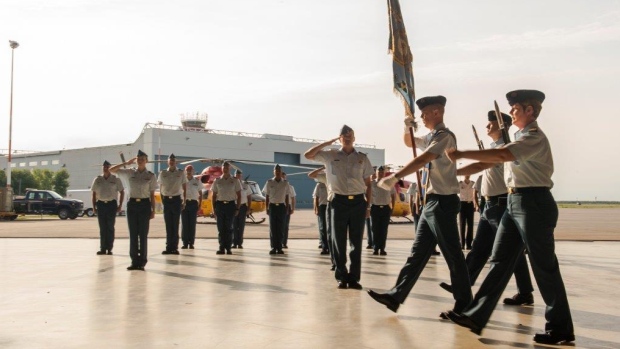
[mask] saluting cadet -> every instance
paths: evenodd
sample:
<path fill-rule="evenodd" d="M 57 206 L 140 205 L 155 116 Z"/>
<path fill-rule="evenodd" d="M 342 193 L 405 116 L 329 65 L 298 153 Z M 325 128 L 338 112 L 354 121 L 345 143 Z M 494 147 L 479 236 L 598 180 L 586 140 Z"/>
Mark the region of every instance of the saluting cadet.
<path fill-rule="evenodd" d="M 103 174 L 96 177 L 91 185 L 92 197 L 92 206 L 95 214 L 97 214 L 100 231 L 100 249 L 96 255 L 112 255 L 115 233 L 115 222 L 117 213 L 121 211 L 124 197 L 124 187 L 120 179 L 114 175 L 109 171 L 111 165 L 106 159 L 103 163 Z"/>
<path fill-rule="evenodd" d="M 542 92 L 535 90 L 517 90 L 509 92 L 506 96 L 511 108 L 510 112 L 514 125 L 518 127 L 514 142 L 495 149 L 475 151 L 458 151 L 454 149 L 446 153 L 452 161 L 463 158 L 475 160 L 486 163 L 504 163 L 504 178 L 508 189 L 507 208 L 500 222 L 491 257 L 491 267 L 472 303 L 460 312 L 448 312 L 448 316 L 453 322 L 470 329 L 477 334 L 481 334 L 509 280 L 517 262 L 522 255 L 524 247 L 527 249 L 536 281 L 546 305 L 545 316 L 547 320 L 544 333 L 539 333 L 534 336 L 534 341 L 538 343 L 551 344 L 574 341 L 574 329 L 566 292 L 555 252 L 554 231 L 558 217 L 558 207 L 550 191 L 553 185 L 551 178 L 554 170 L 553 159 L 549 142 L 546 136 L 538 126 L 537 121 L 545 96 Z"/>
<path fill-rule="evenodd" d="M 266 200 L 267 213 L 269 217 L 270 239 L 271 249 L 269 255 L 279 254 L 283 254 L 282 247 L 282 241 L 285 228 L 287 211 L 289 210 L 289 185 L 287 181 L 282 178 L 282 172 L 280 164 L 276 164 L 274 168 L 274 178 L 267 180 L 263 190 Z"/>
<path fill-rule="evenodd" d="M 127 217 L 130 239 L 130 256 L 133 263 L 126 269 L 131 270 L 143 270 L 147 262 L 148 250 L 148 236 L 150 219 L 153 219 L 155 214 L 155 204 L 154 193 L 157 186 L 157 180 L 156 175 L 146 169 L 148 158 L 147 154 L 139 150 L 137 156 L 124 163 L 110 167 L 110 172 L 118 174 L 129 185 L 129 200 L 127 204 Z M 138 163 L 138 168 L 124 169 L 119 168 L 125 165 L 130 165 L 136 162 Z"/>
<path fill-rule="evenodd" d="M 230 175 L 230 162 L 224 162 L 222 166 L 222 176 L 214 181 L 211 188 L 213 193 L 212 198 L 212 203 L 216 216 L 217 223 L 219 248 L 216 254 L 220 255 L 225 253 L 232 254 L 231 249 L 233 233 L 233 219 L 239 214 L 241 198 L 241 184 L 239 180 Z"/>
<path fill-rule="evenodd" d="M 340 131 L 340 136 L 315 146 L 308 150 L 304 155 L 308 159 L 322 163 L 325 167 L 331 214 L 332 243 L 333 255 L 336 266 L 335 276 L 339 289 L 351 288 L 356 289 L 363 289 L 359 282 L 361 277 L 361 256 L 364 226 L 365 219 L 370 216 L 370 199 L 372 194 L 371 179 L 373 172 L 371 163 L 366 154 L 360 153 L 354 147 L 355 137 L 354 130 L 345 124 Z M 338 139 L 343 146 L 339 149 L 322 149 L 336 142 Z M 350 244 L 350 268 L 347 270 L 347 236 Z"/>
<path fill-rule="evenodd" d="M 393 186 L 390 190 L 386 190 L 377 186 L 377 181 L 381 180 L 385 174 L 385 168 L 381 166 L 377 168 L 377 179 L 372 181 L 371 218 L 372 233 L 374 241 L 374 250 L 373 255 L 388 255 L 385 251 L 386 241 L 391 214 L 394 207 L 396 191 Z"/>
<path fill-rule="evenodd" d="M 197 214 L 198 211 L 201 206 L 202 198 L 202 191 L 203 185 L 200 180 L 194 177 L 194 169 L 192 165 L 187 165 L 185 168 L 185 173 L 187 181 L 186 186 L 186 195 L 185 204 L 181 212 L 182 230 L 182 240 L 183 244 L 182 249 L 194 249 L 195 238 L 196 234 Z"/>
<path fill-rule="evenodd" d="M 459 181 L 459 187 L 460 209 L 459 216 L 461 241 L 462 249 L 466 248 L 470 250 L 472 245 L 473 237 L 474 204 L 474 182 L 471 181 L 469 175 L 465 175 L 464 181 Z"/>
<path fill-rule="evenodd" d="M 286 173 L 282 172 L 282 178 L 289 183 L 289 209 L 287 210 L 287 214 L 285 220 L 285 228 L 283 234 L 282 247 L 286 249 L 288 248 L 287 244 L 288 240 L 290 220 L 290 216 L 294 213 L 295 209 L 296 201 L 296 193 L 294 188 L 287 179 Z"/>
<path fill-rule="evenodd" d="M 185 204 L 186 196 L 186 185 L 188 181 L 185 173 L 176 167 L 176 158 L 174 154 L 170 154 L 168 161 L 168 168 L 161 171 L 158 180 L 163 205 L 164 217 L 166 228 L 166 248 L 161 254 L 173 254 L 178 255 L 179 227 L 181 212 Z"/>
<path fill-rule="evenodd" d="M 238 168 L 235 173 L 235 178 L 240 181 L 241 189 L 241 202 L 239 206 L 239 213 L 235 217 L 233 221 L 233 244 L 232 248 L 236 248 L 243 249 L 243 242 L 244 230 L 246 222 L 246 218 L 248 214 L 252 200 L 251 198 L 252 192 L 248 184 L 243 180 L 242 175 L 242 171 Z"/>
<path fill-rule="evenodd" d="M 378 302 L 383 304 L 395 312 L 406 299 L 432 254 L 437 243 L 449 267 L 453 287 L 455 303 L 454 307 L 458 312 L 471 302 L 472 294 L 463 254 L 460 245 L 456 218 L 459 211 L 458 183 L 456 175 L 456 167 L 444 154 L 445 149 L 456 147 L 456 138 L 452 132 L 448 130 L 443 122 L 446 100 L 443 96 L 419 98 L 416 103 L 421 111 L 421 118 L 424 124 L 431 132 L 423 137 L 415 137 L 415 145 L 424 151 L 402 169 L 380 181 L 379 186 L 389 188 L 395 185 L 398 179 L 425 167 L 427 183 L 422 184 L 426 191 L 426 201 L 417 228 L 416 237 L 411 250 L 411 255 L 402 269 L 394 287 L 386 293 L 382 294 L 369 290 L 369 295 Z M 405 119 L 406 123 L 412 119 Z"/>
<path fill-rule="evenodd" d="M 318 182 L 315 187 L 313 193 L 313 202 L 314 212 L 317 217 L 318 226 L 319 230 L 319 235 L 321 251 L 321 255 L 325 255 L 329 254 L 329 245 L 327 239 L 327 215 L 326 213 L 328 201 L 327 198 L 327 188 L 325 184 Z"/>
<path fill-rule="evenodd" d="M 487 199 L 483 213 L 481 214 L 476 234 L 471 251 L 465 258 L 469 273 L 470 283 L 473 286 L 491 254 L 499 223 L 506 209 L 507 197 L 507 190 L 504 178 L 504 163 L 485 163 L 477 162 L 457 170 L 457 175 L 467 175 L 483 171 L 480 190 L 483 197 Z M 530 305 L 534 303 L 532 292 L 533 288 L 525 255 L 523 254 L 518 259 L 514 273 L 517 286 L 519 292 L 512 298 L 505 298 L 504 303 L 510 305 L 521 305 L 526 304 Z M 487 133 L 493 140 L 489 149 L 494 149 L 504 145 L 495 111 L 488 111 Z M 508 128 L 512 123 L 510 116 L 502 113 L 503 122 Z M 440 283 L 441 287 L 451 293 L 451 286 L 445 283 Z"/>

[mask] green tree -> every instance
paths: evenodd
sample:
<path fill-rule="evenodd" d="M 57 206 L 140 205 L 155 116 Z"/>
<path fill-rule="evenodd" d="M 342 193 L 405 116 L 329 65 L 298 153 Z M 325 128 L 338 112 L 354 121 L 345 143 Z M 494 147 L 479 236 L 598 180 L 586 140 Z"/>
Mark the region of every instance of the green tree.
<path fill-rule="evenodd" d="M 54 174 L 51 170 L 45 169 L 35 169 L 31 171 L 35 180 L 38 184 L 38 189 L 45 190 L 53 190 L 54 181 L 53 180 Z"/>
<path fill-rule="evenodd" d="M 32 173 L 28 170 L 11 170 L 11 184 L 13 188 L 14 195 L 24 195 L 27 188 L 38 188 L 38 183 Z"/>
<path fill-rule="evenodd" d="M 68 180 L 70 176 L 67 170 L 66 169 L 62 169 L 53 174 L 53 190 L 59 194 L 66 197 L 66 193 L 69 186 L 69 182 Z"/>
<path fill-rule="evenodd" d="M 6 174 L 4 170 L 0 170 L 0 187 L 6 187 L 7 177 L 6 179 Z"/>

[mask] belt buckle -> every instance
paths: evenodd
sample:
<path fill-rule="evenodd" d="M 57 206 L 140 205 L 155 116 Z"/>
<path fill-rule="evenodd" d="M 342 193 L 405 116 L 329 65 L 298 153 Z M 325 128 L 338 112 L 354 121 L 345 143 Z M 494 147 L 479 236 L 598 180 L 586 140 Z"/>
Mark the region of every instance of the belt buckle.
<path fill-rule="evenodd" d="M 379 208 L 383 208 L 385 206 L 383 205 L 379 205 Z"/>
<path fill-rule="evenodd" d="M 133 200 L 135 200 L 135 202 L 141 202 L 142 199 L 138 198 L 137 198 Z"/>
<path fill-rule="evenodd" d="M 274 203 L 275 206 L 279 206 L 281 204 L 277 203 Z"/>
<path fill-rule="evenodd" d="M 354 196 L 353 195 L 349 195 L 348 198 L 350 200 L 354 199 Z"/>
<path fill-rule="evenodd" d="M 223 204 L 227 204 L 230 202 L 228 201 L 222 201 Z"/>
<path fill-rule="evenodd" d="M 166 197 L 169 199 L 170 199 L 174 198 L 171 196 Z"/>

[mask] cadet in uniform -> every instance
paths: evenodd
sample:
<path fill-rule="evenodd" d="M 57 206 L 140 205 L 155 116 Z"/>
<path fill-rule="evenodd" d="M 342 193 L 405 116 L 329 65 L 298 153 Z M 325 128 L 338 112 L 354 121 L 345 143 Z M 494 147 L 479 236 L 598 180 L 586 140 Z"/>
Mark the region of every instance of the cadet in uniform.
<path fill-rule="evenodd" d="M 471 302 L 472 294 L 462 249 L 460 247 L 458 230 L 456 221 L 460 202 L 458 195 L 459 189 L 456 173 L 456 167 L 444 154 L 444 150 L 456 147 L 456 136 L 446 128 L 443 122 L 446 98 L 442 96 L 420 98 L 416 103 L 421 111 L 421 118 L 425 126 L 432 132 L 421 138 L 415 137 L 415 146 L 424 150 L 419 156 L 415 158 L 402 169 L 380 181 L 379 185 L 385 188 L 391 188 L 401 177 L 414 173 L 424 166 L 427 172 L 426 201 L 417 228 L 416 237 L 411 250 L 411 255 L 402 269 L 394 287 L 389 292 L 382 294 L 369 290 L 369 295 L 378 302 L 383 304 L 395 312 L 406 299 L 432 254 L 438 243 L 449 267 L 453 287 L 455 303 L 454 309 L 460 311 Z"/>
<path fill-rule="evenodd" d="M 239 180 L 241 187 L 241 194 L 240 196 L 241 202 L 239 206 L 239 211 L 238 215 L 234 217 L 233 224 L 233 244 L 232 248 L 236 248 L 243 249 L 243 242 L 244 230 L 246 222 L 246 218 L 248 214 L 252 200 L 251 198 L 252 192 L 248 184 L 243 180 L 242 175 L 242 171 L 238 168 L 235 173 L 235 178 Z"/>
<path fill-rule="evenodd" d="M 173 254 L 178 255 L 179 227 L 181 212 L 185 203 L 186 195 L 186 188 L 187 178 L 184 172 L 176 168 L 176 158 L 174 154 L 170 154 L 168 161 L 168 168 L 161 171 L 158 180 L 163 205 L 164 217 L 166 228 L 166 248 L 161 254 Z"/>
<path fill-rule="evenodd" d="M 112 255 L 115 233 L 115 222 L 117 213 L 121 211 L 124 195 L 124 188 L 121 180 L 114 175 L 110 173 L 109 169 L 111 165 L 106 159 L 103 163 L 103 174 L 96 177 L 91 185 L 92 197 L 92 205 L 94 212 L 97 216 L 100 230 L 100 249 L 96 255 Z M 120 193 L 120 198 L 117 202 L 117 200 Z"/>
<path fill-rule="evenodd" d="M 470 284 L 473 286 L 491 254 L 497 231 L 500 221 L 506 209 L 507 197 L 507 190 L 504 178 L 504 163 L 482 163 L 478 162 L 457 170 L 457 175 L 466 175 L 476 173 L 484 170 L 480 188 L 482 196 L 488 199 L 485 203 L 485 208 L 481 214 L 475 238 L 473 243 L 473 247 L 466 257 L 466 262 L 469 272 Z M 517 286 L 519 292 L 512 298 L 505 298 L 504 303 L 510 305 L 521 305 L 526 304 L 530 305 L 534 303 L 532 292 L 533 288 L 525 255 L 523 254 L 518 260 L 514 273 Z M 489 149 L 494 149 L 504 145 L 495 111 L 489 111 L 488 116 L 487 133 L 493 140 Z M 512 123 L 511 117 L 506 114 L 501 114 L 505 124 L 508 128 Z M 451 286 L 445 283 L 439 285 L 451 293 Z"/>
<path fill-rule="evenodd" d="M 317 217 L 319 231 L 319 235 L 321 251 L 321 255 L 325 255 L 329 254 L 329 245 L 327 239 L 327 215 L 326 213 L 328 201 L 327 198 L 327 188 L 325 184 L 318 181 L 313 192 L 313 200 L 314 212 Z"/>
<path fill-rule="evenodd" d="M 148 158 L 147 154 L 139 150 L 137 156 L 124 163 L 110 167 L 110 172 L 118 174 L 129 185 L 129 200 L 127 204 L 127 217 L 130 239 L 130 256 L 133 263 L 126 269 L 131 270 L 143 270 L 147 262 L 148 250 L 148 236 L 150 219 L 153 219 L 155 214 L 155 204 L 154 193 L 157 186 L 157 180 L 156 175 L 146 169 Z M 125 165 L 130 165 L 136 162 L 138 163 L 138 168 L 126 169 L 119 168 Z"/>
<path fill-rule="evenodd" d="M 485 207 L 485 198 L 481 195 L 482 177 L 484 176 L 479 176 L 475 182 L 474 189 L 474 207 L 475 211 L 478 211 L 481 215 Z"/>
<path fill-rule="evenodd" d="M 336 266 L 335 277 L 338 282 L 338 288 L 343 289 L 347 288 L 362 289 L 360 284 L 361 270 L 361 253 L 365 218 L 370 217 L 370 199 L 372 194 L 371 177 L 373 173 L 372 166 L 367 155 L 356 151 L 354 147 L 355 136 L 353 130 L 345 124 L 341 129 L 339 137 L 312 147 L 304 154 L 307 159 L 324 163 L 330 202 L 333 254 Z M 347 236 L 348 236 L 351 248 L 349 256 L 351 260 L 350 269 L 347 271 Z M 337 140 L 341 142 L 342 148 L 322 150 Z"/>
<path fill-rule="evenodd" d="M 372 233 L 374 242 L 374 250 L 373 255 L 388 255 L 385 251 L 386 241 L 391 214 L 395 204 L 396 189 L 392 186 L 391 190 L 386 190 L 377 186 L 377 181 L 381 180 L 385 174 L 385 168 L 381 166 L 377 168 L 376 179 L 372 181 L 371 216 Z"/>
<path fill-rule="evenodd" d="M 282 239 L 284 232 L 286 221 L 286 216 L 289 204 L 289 185 L 287 181 L 282 178 L 282 172 L 281 167 L 278 163 L 274 168 L 274 177 L 266 182 L 263 191 L 266 197 L 266 201 L 267 213 L 269 217 L 270 239 L 271 249 L 269 255 L 279 254 L 283 254 L 282 247 Z"/>
<path fill-rule="evenodd" d="M 187 165 L 185 168 L 185 173 L 187 181 L 186 186 L 186 195 L 185 204 L 181 212 L 182 229 L 182 233 L 181 235 L 183 244 L 182 249 L 194 249 L 195 238 L 196 234 L 197 214 L 202 202 L 202 191 L 203 185 L 200 180 L 194 177 L 194 169 L 192 165 Z"/>
<path fill-rule="evenodd" d="M 460 232 L 462 249 L 466 249 L 471 250 L 473 238 L 474 203 L 474 184 L 470 179 L 470 175 L 465 175 L 464 181 L 459 181 L 460 214 L 459 212 Z"/>
<path fill-rule="evenodd" d="M 241 184 L 239 180 L 230 175 L 230 163 L 224 162 L 222 166 L 222 176 L 214 181 L 211 188 L 213 193 L 212 198 L 212 205 L 216 214 L 218 233 L 219 248 L 216 254 L 232 254 L 231 249 L 233 233 L 233 220 L 239 214 L 241 199 Z"/>
<path fill-rule="evenodd" d="M 367 217 L 365 220 L 365 225 L 367 240 L 367 244 L 366 249 L 375 249 L 375 242 L 374 237 L 371 217 Z M 373 165 L 373 173 L 371 176 L 371 181 L 375 181 L 376 179 L 376 174 L 377 167 Z"/>
<path fill-rule="evenodd" d="M 288 248 L 287 244 L 288 240 L 290 220 L 291 215 L 295 212 L 296 198 L 296 193 L 294 188 L 287 179 L 286 173 L 282 172 L 282 178 L 289 183 L 289 208 L 287 211 L 285 222 L 285 228 L 283 234 L 282 247 L 286 249 Z"/>
<path fill-rule="evenodd" d="M 475 160 L 486 163 L 504 162 L 504 177 L 508 189 L 507 208 L 500 222 L 491 257 L 491 267 L 472 303 L 460 312 L 447 312 L 450 320 L 479 334 L 486 325 L 515 268 L 517 262 L 522 255 L 524 247 L 527 249 L 536 281 L 546 305 L 545 316 L 547 320 L 544 333 L 539 333 L 534 336 L 534 341 L 538 343 L 551 344 L 574 341 L 574 329 L 566 292 L 555 253 L 554 232 L 558 217 L 558 207 L 550 191 L 553 185 L 551 178 L 554 168 L 550 145 L 546 136 L 538 126 L 537 121 L 545 96 L 542 92 L 535 90 L 515 90 L 506 95 L 511 108 L 513 124 L 520 129 L 515 135 L 515 141 L 500 148 L 477 151 L 457 151 L 453 149 L 446 153 L 452 161 L 463 158 Z"/>
<path fill-rule="evenodd" d="M 323 166 L 319 168 L 310 172 L 308 176 L 313 179 L 318 183 L 324 184 L 326 188 L 327 192 L 326 222 L 327 242 L 327 249 L 330 255 L 330 258 L 332 262 L 331 270 L 335 271 L 336 268 L 334 256 L 333 250 L 334 251 L 333 245 L 331 221 L 331 204 L 329 200 L 331 196 L 329 191 L 329 187 L 327 184 L 327 177 L 325 173 L 325 167 Z M 322 243 L 320 247 L 323 251 L 325 248 Z"/>

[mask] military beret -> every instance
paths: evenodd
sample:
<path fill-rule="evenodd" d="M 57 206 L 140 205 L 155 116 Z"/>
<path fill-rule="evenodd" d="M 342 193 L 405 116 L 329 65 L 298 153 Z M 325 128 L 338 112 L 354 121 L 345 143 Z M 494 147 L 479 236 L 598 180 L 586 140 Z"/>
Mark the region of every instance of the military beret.
<path fill-rule="evenodd" d="M 353 129 L 350 127 L 346 125 L 343 125 L 340 131 L 340 135 L 344 135 L 350 133 L 348 132 L 353 132 Z"/>
<path fill-rule="evenodd" d="M 516 90 L 507 93 L 506 95 L 509 105 L 513 106 L 511 105 L 529 100 L 536 100 L 541 103 L 545 100 L 545 95 L 543 92 L 536 90 Z"/>
<path fill-rule="evenodd" d="M 274 171 L 275 170 L 281 169 L 281 166 L 278 164 L 277 163 L 274 167 Z"/>
<path fill-rule="evenodd" d="M 222 165 L 223 166 L 230 166 L 230 162 L 228 161 L 224 161 Z"/>
<path fill-rule="evenodd" d="M 194 169 L 194 167 L 192 165 L 188 165 L 185 167 L 185 171 L 195 170 Z"/>
<path fill-rule="evenodd" d="M 444 96 L 438 95 L 440 96 L 433 96 L 421 98 L 416 101 L 417 106 L 420 110 L 430 105 L 439 104 L 445 107 L 447 100 Z"/>
<path fill-rule="evenodd" d="M 236 169 L 235 171 L 235 175 L 240 174 L 242 174 L 243 173 L 241 169 Z"/>
<path fill-rule="evenodd" d="M 508 115 L 509 114 L 501 113 L 504 124 L 508 126 L 512 125 L 512 118 Z M 488 121 L 497 121 L 496 113 L 495 110 L 492 110 L 488 112 Z"/>
<path fill-rule="evenodd" d="M 168 158 L 169 159 L 175 159 L 176 161 L 176 156 L 172 153 L 171 153 Z"/>
<path fill-rule="evenodd" d="M 384 171 L 385 170 L 384 166 L 379 166 L 377 169 L 377 171 Z"/>
<path fill-rule="evenodd" d="M 111 166 L 111 164 L 106 160 L 104 160 L 103 165 L 104 166 Z"/>
<path fill-rule="evenodd" d="M 148 157 L 148 155 L 140 150 L 138 150 L 137 156 L 139 157 L 141 156 Z"/>

